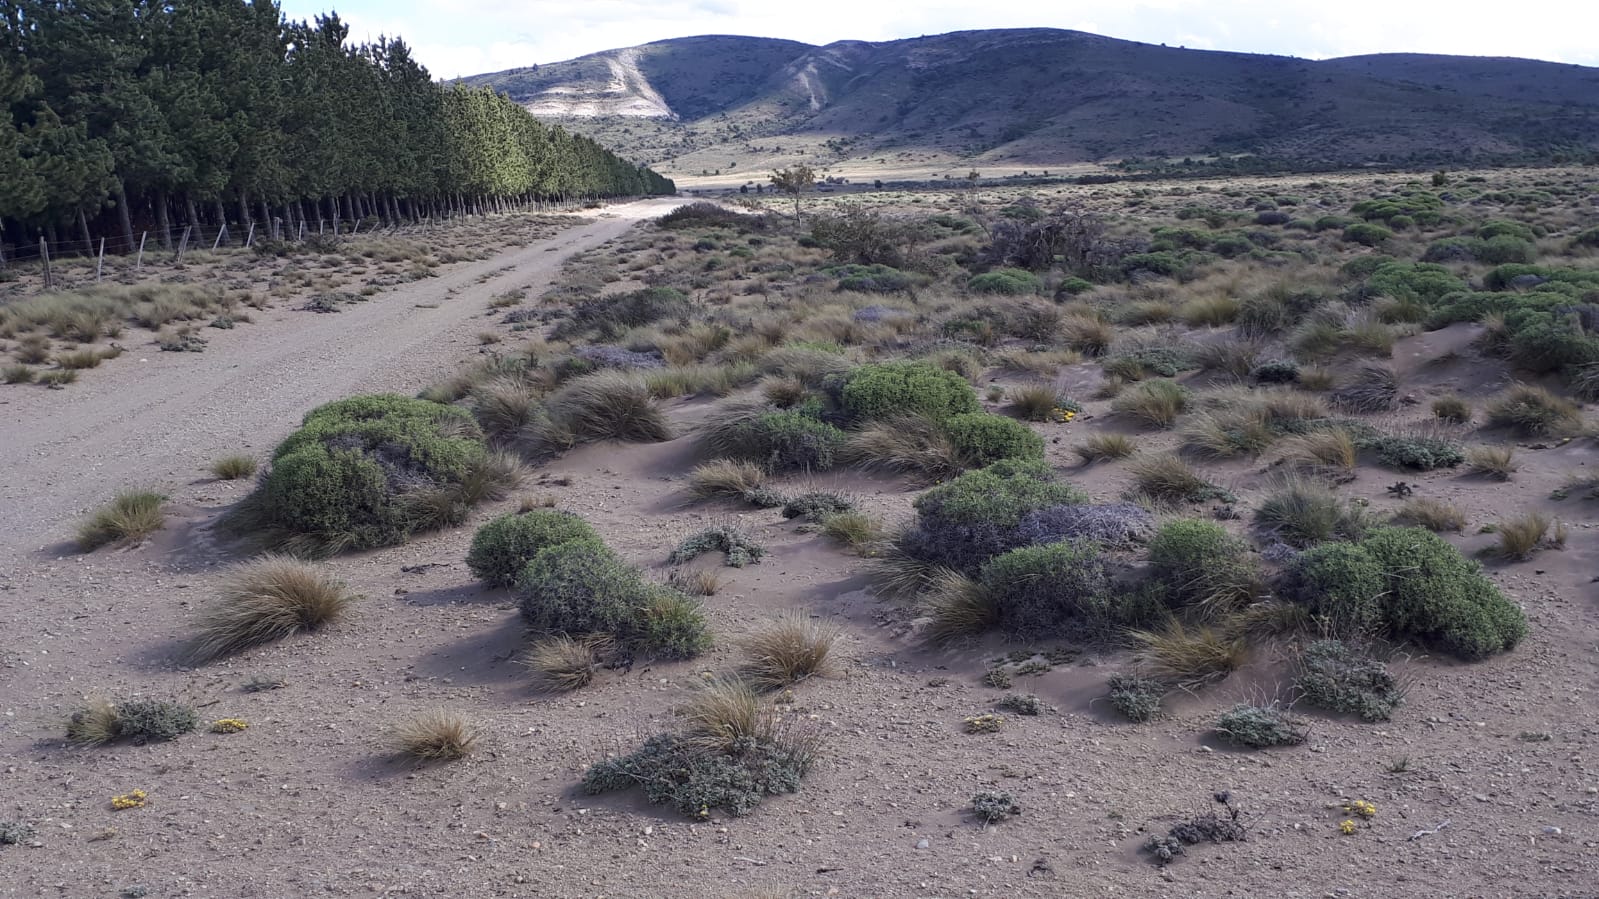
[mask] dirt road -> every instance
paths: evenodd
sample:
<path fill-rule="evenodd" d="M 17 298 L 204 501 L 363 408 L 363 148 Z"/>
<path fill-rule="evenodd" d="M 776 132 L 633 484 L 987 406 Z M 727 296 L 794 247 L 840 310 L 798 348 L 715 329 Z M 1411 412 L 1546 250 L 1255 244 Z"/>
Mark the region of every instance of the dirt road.
<path fill-rule="evenodd" d="M 65 391 L 7 390 L 0 398 L 0 507 L 6 510 L 6 526 L 0 530 L 0 572 L 44 547 L 71 537 L 78 516 L 123 487 L 192 482 L 216 456 L 242 450 L 259 455 L 289 432 L 309 408 L 353 393 L 379 391 L 412 392 L 452 370 L 473 348 L 490 295 L 519 287 L 531 287 L 534 295 L 555 276 L 566 258 L 617 237 L 642 219 L 662 215 L 678 202 L 659 198 L 609 208 L 592 222 L 520 248 L 379 294 L 370 301 L 327 315 L 280 309 L 261 316 L 259 323 L 216 333 L 206 353 L 161 353 L 138 331 L 129 351 Z"/>

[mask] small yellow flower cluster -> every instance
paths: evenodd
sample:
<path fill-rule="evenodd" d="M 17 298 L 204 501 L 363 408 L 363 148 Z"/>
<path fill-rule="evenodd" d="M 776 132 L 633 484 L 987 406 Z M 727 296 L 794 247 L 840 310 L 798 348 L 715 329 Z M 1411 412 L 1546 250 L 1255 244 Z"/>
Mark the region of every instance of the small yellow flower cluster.
<path fill-rule="evenodd" d="M 1339 832 L 1344 836 L 1353 835 L 1356 831 L 1356 823 L 1352 820 L 1346 819 L 1339 825 Z"/>
<path fill-rule="evenodd" d="M 239 718 L 222 718 L 213 722 L 210 727 L 210 732 L 223 734 L 236 733 L 245 730 L 249 725 L 246 720 Z"/>
<path fill-rule="evenodd" d="M 1060 423 L 1068 423 L 1072 421 L 1076 418 L 1078 413 L 1074 411 L 1057 407 L 1051 411 L 1051 415 L 1054 420 Z"/>
<path fill-rule="evenodd" d="M 1002 727 L 1005 720 L 1003 716 L 989 713 L 965 718 L 963 722 L 965 731 L 972 734 L 981 733 L 991 733 L 998 732 Z"/>
<path fill-rule="evenodd" d="M 1366 819 L 1374 818 L 1376 812 L 1375 804 L 1365 800 L 1352 800 L 1344 803 L 1343 808 L 1344 812 Z"/>
<path fill-rule="evenodd" d="M 148 794 L 143 789 L 135 789 L 129 793 L 113 796 L 111 803 L 114 810 L 121 810 L 144 807 L 148 802 Z"/>

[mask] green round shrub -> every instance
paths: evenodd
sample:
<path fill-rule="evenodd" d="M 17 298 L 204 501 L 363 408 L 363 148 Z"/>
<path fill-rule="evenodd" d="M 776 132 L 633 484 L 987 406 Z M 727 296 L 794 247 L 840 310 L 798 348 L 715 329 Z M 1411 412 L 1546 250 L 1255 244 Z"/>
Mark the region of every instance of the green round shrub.
<path fill-rule="evenodd" d="M 480 431 L 467 410 L 402 396 L 377 395 L 356 397 L 322 406 L 308 414 L 302 426 L 275 449 L 271 468 L 252 502 L 268 527 L 310 537 L 328 547 L 357 549 L 401 543 L 416 526 L 404 503 L 408 494 L 460 484 L 472 469 L 483 462 L 486 452 Z"/>
<path fill-rule="evenodd" d="M 964 473 L 946 484 L 931 489 L 916 499 L 917 522 L 902 539 L 901 546 L 914 557 L 974 573 L 991 557 L 1027 542 L 1018 529 L 1026 513 L 1052 506 L 1086 503 L 1087 495 L 1054 477 L 1053 471 L 1044 461 L 1010 459 Z"/>
<path fill-rule="evenodd" d="M 1245 541 L 1231 534 L 1216 523 L 1191 519 L 1178 519 L 1162 524 L 1150 542 L 1150 561 L 1154 577 L 1165 584 L 1169 594 L 1178 606 L 1199 603 L 1233 604 L 1251 599 L 1260 579 L 1258 562 Z"/>
<path fill-rule="evenodd" d="M 1304 553 L 1291 571 L 1284 592 L 1325 619 L 1341 636 L 1360 637 L 1380 629 L 1396 637 L 1414 639 L 1466 660 L 1476 660 L 1513 648 L 1526 634 L 1525 615 L 1484 576 L 1479 565 L 1466 558 L 1446 540 L 1420 527 L 1385 527 L 1372 530 L 1357 544 L 1330 544 Z"/>
<path fill-rule="evenodd" d="M 1393 232 L 1387 228 L 1367 222 L 1362 222 L 1349 225 L 1343 229 L 1343 240 L 1371 247 L 1380 246 L 1393 237 Z"/>
<path fill-rule="evenodd" d="M 535 630 L 579 635 L 593 633 L 628 635 L 634 630 L 639 609 L 646 597 L 647 587 L 636 569 L 626 563 L 597 538 L 578 538 L 541 549 L 518 575 L 515 588 L 522 617 Z"/>
<path fill-rule="evenodd" d="M 1536 248 L 1528 240 L 1508 234 L 1503 234 L 1486 239 L 1478 250 L 1477 255 L 1479 261 L 1492 265 L 1515 263 L 1529 264 L 1534 262 L 1537 256 Z"/>
<path fill-rule="evenodd" d="M 514 585 L 519 574 L 541 549 L 575 539 L 597 538 L 597 534 L 583 519 L 570 513 L 552 509 L 534 509 L 526 512 L 503 515 L 481 526 L 474 535 L 466 560 L 469 570 L 478 578 L 495 587 L 508 587 Z"/>
<path fill-rule="evenodd" d="M 701 604 L 690 597 L 663 585 L 646 585 L 626 636 L 637 649 L 656 658 L 669 659 L 687 659 L 698 655 L 710 648 L 711 642 Z"/>
<path fill-rule="evenodd" d="M 995 557 L 982 568 L 981 579 L 995 605 L 999 626 L 1015 639 L 1034 639 L 1055 636 L 1079 638 L 1103 636 L 1110 628 L 1112 598 L 1109 575 L 1097 545 L 1088 541 L 1073 541 L 1018 548 Z"/>
<path fill-rule="evenodd" d="M 855 419 L 877 419 L 920 412 L 938 421 L 953 415 L 980 411 L 980 406 L 975 391 L 967 381 L 959 375 L 925 362 L 901 361 L 859 366 L 847 375 L 840 398 L 845 409 Z"/>
<path fill-rule="evenodd" d="M 1044 443 L 1042 437 L 1025 425 L 1013 419 L 984 412 L 977 412 L 951 416 L 944 424 L 945 431 L 968 466 L 982 467 L 1004 459 L 1043 459 Z"/>
<path fill-rule="evenodd" d="M 973 276 L 968 283 L 968 289 L 979 294 L 1022 295 L 1037 293 L 1041 287 L 1041 283 L 1037 277 L 1030 272 L 1021 269 L 1005 268 Z"/>

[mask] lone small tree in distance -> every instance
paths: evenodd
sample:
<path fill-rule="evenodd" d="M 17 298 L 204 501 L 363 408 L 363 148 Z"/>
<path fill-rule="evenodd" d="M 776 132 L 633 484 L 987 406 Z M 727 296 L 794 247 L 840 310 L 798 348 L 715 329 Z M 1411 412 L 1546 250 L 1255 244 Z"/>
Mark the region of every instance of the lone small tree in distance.
<path fill-rule="evenodd" d="M 816 181 L 814 170 L 806 165 L 800 164 L 787 169 L 780 169 L 773 172 L 769 178 L 774 189 L 793 196 L 795 204 L 795 218 L 798 225 L 801 215 L 801 198 L 803 193 L 813 188 Z"/>

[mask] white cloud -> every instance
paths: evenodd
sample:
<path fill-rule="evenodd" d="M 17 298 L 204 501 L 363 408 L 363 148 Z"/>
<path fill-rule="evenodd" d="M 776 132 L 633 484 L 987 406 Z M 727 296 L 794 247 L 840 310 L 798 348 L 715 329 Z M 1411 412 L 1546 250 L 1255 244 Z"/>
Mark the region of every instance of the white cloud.
<path fill-rule="evenodd" d="M 934 0 L 908 7 L 846 0 L 811 0 L 797 7 L 763 0 L 592 0 L 583 4 L 562 0 L 346 0 L 338 5 L 359 40 L 385 33 L 403 36 L 437 77 L 450 77 L 560 60 L 592 52 L 669 38 L 711 33 L 779 37 L 819 44 L 843 39 L 886 40 L 978 28 L 1027 27 L 1071 28 L 1149 43 L 1320 58 L 1383 52 L 1412 52 L 1524 57 L 1599 65 L 1599 4 L 1554 0 L 1523 0 L 1510 9 L 1476 0 L 1449 3 L 1396 0 L 1343 0 L 1334 4 L 1285 3 L 1280 0 L 1131 0 L 1118 4 L 1043 3 L 1031 0 L 999 6 L 990 2 Z M 297 18 L 316 14 L 328 0 L 285 0 L 286 13 Z"/>

